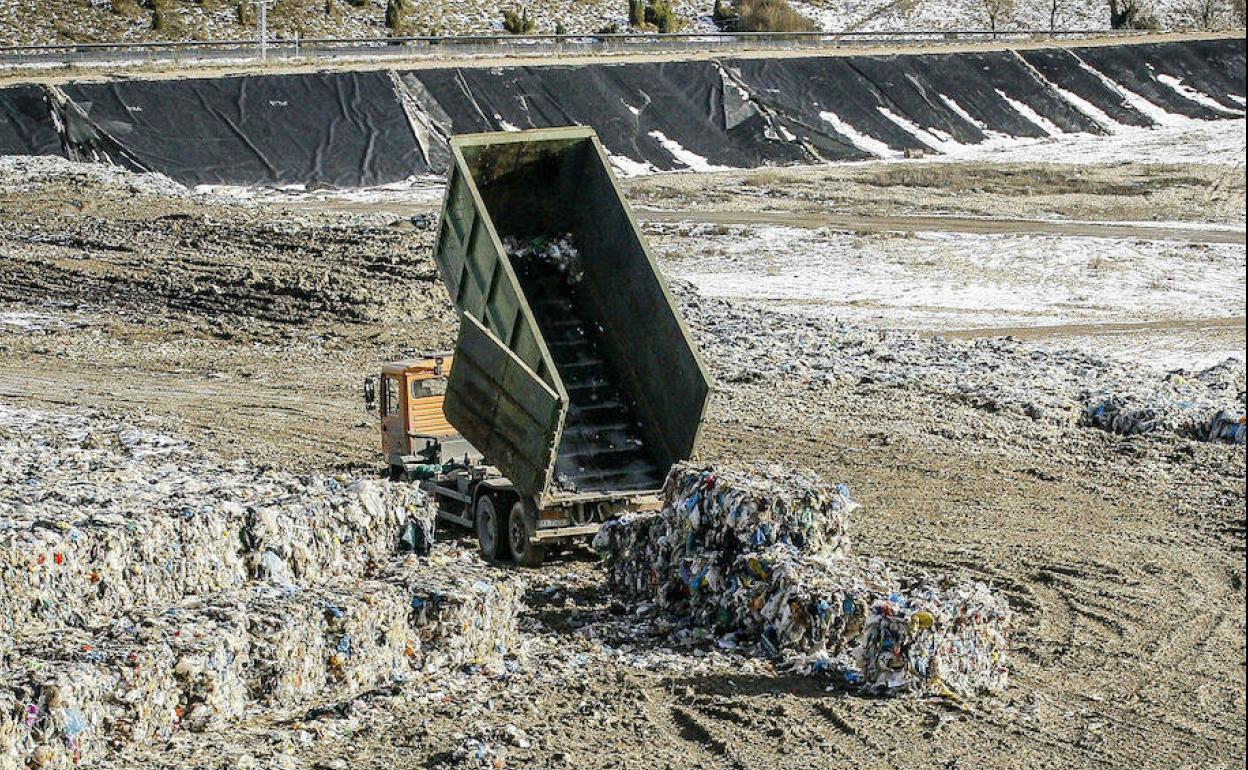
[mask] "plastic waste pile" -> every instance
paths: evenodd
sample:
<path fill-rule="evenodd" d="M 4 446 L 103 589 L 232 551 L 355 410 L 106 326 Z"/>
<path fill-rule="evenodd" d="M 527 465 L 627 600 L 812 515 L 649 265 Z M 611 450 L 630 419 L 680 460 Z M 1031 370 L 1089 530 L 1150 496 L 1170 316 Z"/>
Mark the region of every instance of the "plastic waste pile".
<path fill-rule="evenodd" d="M 176 731 L 218 730 L 260 709 L 284 711 L 435 672 L 466 667 L 501 670 L 504 655 L 517 649 L 522 584 L 481 563 L 475 555 L 432 543 L 433 511 L 416 486 L 298 476 L 208 458 L 179 441 L 103 420 L 73 419 L 0 406 L 0 598 L 5 616 L 0 631 L 0 769 L 73 767 L 101 758 L 122 744 L 165 739 Z M 415 527 L 424 546 L 399 556 L 400 534 Z"/>
<path fill-rule="evenodd" d="M 1245 444 L 1245 397 L 1243 364 L 1232 359 L 1195 374 L 1171 372 L 1149 387 L 1117 392 L 1102 392 L 1091 395 L 1086 408 L 1085 423 L 1118 434 L 1127 435 L 1164 431 L 1200 440 L 1238 444 Z M 1207 395 L 1211 392 L 1223 394 L 1221 404 L 1211 404 Z"/>
<path fill-rule="evenodd" d="M 1008 680 L 1007 650 L 1011 613 L 1006 601 L 980 582 L 944 576 L 897 577 L 882 561 L 852 556 L 847 529 L 849 513 L 857 507 L 844 484 L 832 488 L 809 476 L 677 465 L 665 481 L 663 511 L 623 518 L 604 527 L 593 541 L 607 561 L 608 586 L 688 618 L 691 623 L 737 640 L 751 640 L 782 668 L 803 673 L 827 673 L 851 685 L 878 692 L 945 692 L 962 695 L 1003 690 Z"/>
<path fill-rule="evenodd" d="M 702 296 L 688 283 L 672 281 L 673 291 L 698 343 L 721 383 L 775 378 L 804 382 L 813 387 L 874 383 L 939 393 L 990 411 L 1023 414 L 1036 421 L 1064 427 L 1089 426 L 1122 433 L 1167 432 L 1198 440 L 1235 441 L 1234 419 L 1245 414 L 1245 362 L 1233 358 L 1202 371 L 1164 374 L 1137 364 L 1074 350 L 1043 350 L 1009 337 L 957 340 L 899 330 L 879 330 L 828 319 L 786 314 Z"/>
<path fill-rule="evenodd" d="M 0 757 L 44 755 L 46 766 L 100 757 L 112 741 L 153 741 L 167 738 L 173 731 L 220 729 L 258 707 L 287 708 L 344 696 L 389 682 L 403 681 L 421 673 L 472 666 L 500 670 L 503 653 L 517 646 L 516 614 L 521 600 L 515 581 L 494 582 L 470 564 L 458 564 L 453 572 L 411 557 L 412 563 L 372 580 L 343 580 L 303 589 L 266 584 L 189 599 L 156 614 L 131 612 L 96 630 L 69 629 L 22 639 L 6 667 L 0 697 L 16 707 L 0 715 Z"/>

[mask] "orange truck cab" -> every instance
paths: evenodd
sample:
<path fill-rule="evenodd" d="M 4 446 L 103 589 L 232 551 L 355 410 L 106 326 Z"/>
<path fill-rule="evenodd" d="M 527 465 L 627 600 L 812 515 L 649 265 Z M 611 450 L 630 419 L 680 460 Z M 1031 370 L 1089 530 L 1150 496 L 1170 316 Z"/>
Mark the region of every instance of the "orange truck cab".
<path fill-rule="evenodd" d="M 479 462 L 480 456 L 446 419 L 442 410 L 447 380 L 454 360 L 450 354 L 435 353 L 422 358 L 394 361 L 384 364 L 379 379 L 365 381 L 365 396 L 370 408 L 376 408 L 380 414 L 381 430 L 381 450 L 386 459 L 392 478 L 415 477 L 434 472 L 447 462 L 456 458 L 465 464 Z"/>

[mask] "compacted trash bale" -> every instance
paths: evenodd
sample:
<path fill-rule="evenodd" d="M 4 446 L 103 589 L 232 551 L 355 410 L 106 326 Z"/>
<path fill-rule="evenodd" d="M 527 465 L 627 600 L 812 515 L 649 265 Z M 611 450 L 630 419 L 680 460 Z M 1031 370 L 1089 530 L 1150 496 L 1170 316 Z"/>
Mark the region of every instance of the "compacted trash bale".
<path fill-rule="evenodd" d="M 401 528 L 410 520 L 431 531 L 435 512 L 428 498 L 413 485 L 290 474 L 217 459 L 174 439 L 109 420 L 74 418 L 2 407 L 0 425 L 0 631 L 18 635 L 53 627 L 97 625 L 135 606 L 166 606 L 189 594 L 206 594 L 239 587 L 256 578 L 311 584 L 331 576 L 360 575 L 370 566 L 393 555 Z"/>
<path fill-rule="evenodd" d="M 0 770 L 79 767 L 108 756 L 123 744 L 159 742 L 176 731 L 218 731 L 259 710 L 283 713 L 450 668 L 475 667 L 501 671 L 504 656 L 517 650 L 521 582 L 482 563 L 475 554 L 432 544 L 434 507 L 417 486 L 380 481 L 294 475 L 214 458 L 179 440 L 103 418 L 64 416 L 0 406 Z"/>
<path fill-rule="evenodd" d="M 96 631 L 63 630 L 22 640 L 5 662 L 5 678 L 0 683 L 0 703 L 6 704 L 0 734 L 8 736 L 9 754 L 0 753 L 0 767 L 69 767 L 99 759 L 114 747 L 128 742 L 157 740 L 178 729 L 200 729 L 242 714 L 246 701 L 247 640 L 243 606 L 224 602 L 207 606 L 177 607 L 153 616 L 125 616 Z"/>
<path fill-rule="evenodd" d="M 921 691 L 966 694 L 1004 689 L 1008 678 L 1008 629 L 1012 617 L 1007 603 L 982 583 L 948 577 L 899 578 L 881 560 L 857 558 L 850 553 L 847 516 L 856 507 L 845 485 L 829 486 L 807 476 L 678 465 L 671 470 L 664 488 L 664 507 L 660 513 L 627 517 L 607 525 L 594 540 L 606 557 L 610 587 L 652 602 L 697 624 L 756 642 L 763 652 L 778 659 L 783 668 L 808 673 L 827 672 L 852 685 L 883 692 Z"/>
<path fill-rule="evenodd" d="M 348 698 L 368 689 L 450 669 L 478 666 L 495 672 L 502 669 L 504 656 L 517 651 L 522 582 L 483 565 L 473 553 L 454 557 L 436 551 L 430 559 L 410 556 L 369 579 L 332 581 L 308 588 L 259 582 L 243 589 L 189 599 L 157 613 L 130 613 L 95 631 L 74 630 L 30 637 L 18 643 L 0 670 L 0 770 L 25 767 L 31 760 L 44 767 L 67 767 L 101 757 L 121 744 L 158 741 L 178 730 L 218 730 L 258 708 L 297 711 L 311 705 Z"/>

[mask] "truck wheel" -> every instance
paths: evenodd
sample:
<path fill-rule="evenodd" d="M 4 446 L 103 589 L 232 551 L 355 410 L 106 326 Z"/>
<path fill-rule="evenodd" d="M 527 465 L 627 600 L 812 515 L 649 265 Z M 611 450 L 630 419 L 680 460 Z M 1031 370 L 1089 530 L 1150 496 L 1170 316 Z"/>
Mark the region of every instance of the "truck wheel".
<path fill-rule="evenodd" d="M 477 501 L 475 509 L 475 528 L 479 543 L 479 548 L 482 558 L 488 561 L 496 561 L 507 557 L 508 551 L 508 532 L 506 523 L 502 521 L 496 510 L 495 501 L 492 495 L 482 494 Z"/>
<path fill-rule="evenodd" d="M 545 557 L 545 546 L 535 542 L 530 538 L 523 503 L 517 500 L 511 507 L 509 518 L 508 536 L 512 558 L 517 565 L 528 567 L 536 567 L 541 565 Z"/>

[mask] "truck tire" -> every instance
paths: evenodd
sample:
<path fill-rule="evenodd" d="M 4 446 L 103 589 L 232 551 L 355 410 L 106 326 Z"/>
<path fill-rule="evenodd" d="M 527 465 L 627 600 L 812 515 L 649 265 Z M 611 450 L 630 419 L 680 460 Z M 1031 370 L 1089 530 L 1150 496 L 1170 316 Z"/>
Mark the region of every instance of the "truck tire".
<path fill-rule="evenodd" d="M 512 559 L 517 565 L 527 567 L 537 567 L 543 563 L 545 556 L 545 546 L 535 542 L 531 538 L 522 501 L 517 500 L 511 507 L 508 525 L 508 537 Z"/>
<path fill-rule="evenodd" d="M 474 514 L 475 528 L 479 543 L 479 548 L 482 558 L 488 561 L 497 561 L 506 558 L 509 552 L 508 539 L 508 525 L 498 514 L 496 506 L 497 501 L 491 494 L 481 494 L 476 502 Z"/>

